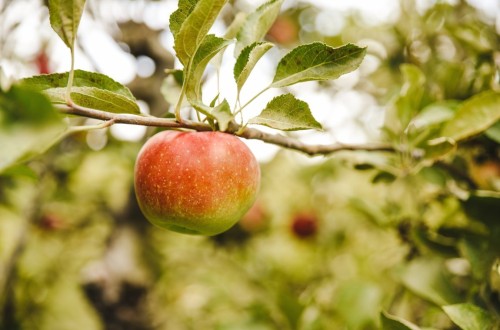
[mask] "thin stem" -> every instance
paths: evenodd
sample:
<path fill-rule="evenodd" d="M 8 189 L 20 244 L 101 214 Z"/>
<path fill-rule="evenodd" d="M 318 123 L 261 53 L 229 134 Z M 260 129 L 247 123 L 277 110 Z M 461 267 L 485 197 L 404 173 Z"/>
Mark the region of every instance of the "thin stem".
<path fill-rule="evenodd" d="M 71 90 L 73 84 L 74 76 L 74 64 L 75 60 L 74 51 L 74 46 L 70 48 L 71 54 L 71 66 L 68 78 L 67 90 L 66 91 L 66 100 L 69 104 L 70 100 Z"/>
<path fill-rule="evenodd" d="M 255 95 L 235 112 L 234 115 L 238 115 L 236 114 L 243 112 L 241 111 L 257 98 L 265 92 L 270 89 L 270 86 L 268 86 L 262 90 Z"/>
<path fill-rule="evenodd" d="M 183 100 L 185 95 L 186 84 L 184 81 L 181 88 L 181 92 L 175 108 L 175 114 L 176 122 L 177 120 L 180 124 L 182 121 L 181 112 L 181 108 Z"/>

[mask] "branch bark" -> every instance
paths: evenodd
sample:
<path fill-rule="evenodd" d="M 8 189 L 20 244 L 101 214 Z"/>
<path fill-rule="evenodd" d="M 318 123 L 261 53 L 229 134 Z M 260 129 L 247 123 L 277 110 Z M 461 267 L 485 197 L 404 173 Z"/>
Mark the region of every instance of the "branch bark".
<path fill-rule="evenodd" d="M 341 151 L 365 151 L 394 152 L 395 150 L 391 145 L 379 143 L 373 144 L 364 144 L 352 145 L 344 144 L 314 145 L 306 144 L 297 139 L 284 135 L 267 133 L 254 128 L 244 127 L 234 122 L 232 122 L 224 133 L 231 134 L 247 139 L 254 139 L 279 146 L 285 148 L 295 150 L 311 156 L 322 155 L 326 155 Z M 67 114 L 80 116 L 117 123 L 168 128 L 175 129 L 188 129 L 198 131 L 213 131 L 212 127 L 205 123 L 186 120 L 179 122 L 172 118 L 161 118 L 153 116 L 129 114 L 117 114 L 83 107 L 70 102 L 67 106 L 59 106 L 59 110 L 63 113 Z"/>

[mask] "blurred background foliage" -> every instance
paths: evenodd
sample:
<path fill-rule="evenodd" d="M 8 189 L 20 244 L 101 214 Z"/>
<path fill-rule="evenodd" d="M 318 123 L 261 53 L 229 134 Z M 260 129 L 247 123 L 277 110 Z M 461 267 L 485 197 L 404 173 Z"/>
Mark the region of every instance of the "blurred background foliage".
<path fill-rule="evenodd" d="M 18 88 L 2 94 L 0 120 L 0 152 L 21 159 L 49 150 L 25 163 L 4 169 L 0 176 L 0 328 L 11 329 L 412 329 L 404 319 L 426 329 L 498 329 L 500 314 L 500 128 L 499 123 L 456 147 L 437 150 L 433 159 L 411 157 L 411 151 L 437 135 L 437 130 L 461 102 L 485 90 L 499 90 L 499 17 L 483 11 L 464 1 L 402 1 L 385 21 L 370 22 L 361 11 L 326 10 L 312 1 L 290 1 L 266 37 L 283 49 L 318 40 L 334 46 L 349 42 L 368 46 L 368 54 L 360 70 L 336 81 L 313 84 L 316 91 L 335 95 L 354 90 L 360 98 L 371 95 L 369 107 L 380 107 L 379 119 L 359 111 L 352 120 L 364 128 L 367 139 L 384 139 L 409 152 L 396 154 L 343 152 L 330 157 L 310 157 L 283 149 L 262 161 L 262 187 L 256 204 L 238 224 L 226 233 L 213 237 L 185 236 L 150 226 L 138 209 L 133 190 L 133 166 L 138 149 L 156 129 L 124 127 L 73 134 L 52 147 L 46 137 L 57 130 L 62 120 L 40 96 Z M 162 8 L 175 9 L 176 1 L 88 1 L 86 13 L 106 31 L 113 44 L 137 64 L 132 76 L 123 78 L 144 108 L 154 115 L 165 115 L 170 99 L 160 92 L 166 83 L 164 69 L 174 67 L 174 57 L 163 43 L 166 25 L 150 16 Z M 8 80 L 34 74 L 62 71 L 47 20 L 48 13 L 42 1 L 22 1 L 36 10 L 29 21 L 12 19 L 12 11 L 21 1 L 3 1 L 0 14 L 3 87 Z M 81 41 L 81 59 L 94 70 L 104 71 L 97 52 Z M 219 24 L 229 24 L 239 10 L 251 10 L 252 2 L 232 1 Z M 26 24 L 36 26 L 35 47 L 23 54 L 22 30 Z M 72 117 L 75 123 L 93 121 Z M 39 107 L 47 107 L 46 115 L 40 115 Z"/>

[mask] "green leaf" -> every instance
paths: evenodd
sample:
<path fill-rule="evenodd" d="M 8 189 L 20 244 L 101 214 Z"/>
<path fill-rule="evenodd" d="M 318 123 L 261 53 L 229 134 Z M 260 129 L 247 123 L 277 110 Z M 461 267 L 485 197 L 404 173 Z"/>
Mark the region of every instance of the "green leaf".
<path fill-rule="evenodd" d="M 228 26 L 224 35 L 224 38 L 229 39 L 235 39 L 239 31 L 243 25 L 248 15 L 246 13 L 242 12 L 238 12 L 229 26 Z"/>
<path fill-rule="evenodd" d="M 253 69 L 259 60 L 269 49 L 273 47 L 273 43 L 263 42 L 258 43 L 254 43 L 244 48 L 238 57 L 234 67 L 234 76 L 237 86 L 239 92 Z"/>
<path fill-rule="evenodd" d="M 71 90 L 71 98 L 77 105 L 114 113 L 128 113 L 139 114 L 140 110 L 133 95 L 131 93 L 129 89 L 105 75 L 81 70 L 76 70 L 72 89 Z M 66 104 L 65 96 L 68 77 L 68 73 L 54 73 L 56 74 L 43 75 L 22 79 L 20 82 L 21 85 L 40 91 L 47 95 L 53 103 L 57 103 Z"/>
<path fill-rule="evenodd" d="M 417 129 L 422 129 L 430 126 L 437 125 L 441 124 L 453 118 L 459 103 L 456 101 L 445 101 L 431 104 L 427 106 L 423 109 L 414 117 L 412 121 L 412 125 Z"/>
<path fill-rule="evenodd" d="M 408 125 L 420 110 L 420 105 L 423 94 L 425 81 L 425 77 L 422 71 L 417 66 L 409 64 L 403 64 L 400 69 L 403 76 L 404 83 L 399 93 L 387 111 L 385 122 L 385 127 L 398 135 L 404 131 L 405 131 Z M 416 123 L 419 124 L 418 117 Z"/>
<path fill-rule="evenodd" d="M 76 38 L 78 28 L 85 4 L 85 0 L 49 0 L 49 6 L 50 22 L 52 27 L 62 40 L 70 49 L 74 49 L 74 42 Z"/>
<path fill-rule="evenodd" d="M 361 48 L 352 44 L 348 44 L 337 48 L 333 48 L 325 44 L 318 42 L 299 46 L 291 51 L 281 59 L 278 65 L 274 79 L 271 87 L 282 87 L 292 85 L 301 82 L 315 80 L 326 80 L 335 79 L 344 74 L 355 70 L 360 64 L 366 52 L 366 48 Z"/>
<path fill-rule="evenodd" d="M 469 303 L 465 303 L 461 304 L 458 304 L 443 306 L 444 311 L 452 321 L 456 324 L 463 330 L 489 330 L 494 329 L 494 322 L 492 316 L 488 312 L 477 306 Z"/>
<path fill-rule="evenodd" d="M 381 317 L 381 321 L 382 329 L 385 330 L 420 330 L 420 328 L 412 323 L 399 317 L 391 315 L 385 312 L 382 312 L 380 316 Z"/>
<path fill-rule="evenodd" d="M 457 147 L 455 141 L 449 138 L 445 137 L 440 137 L 430 140 L 426 141 L 426 143 L 423 147 L 424 152 L 425 152 L 424 156 L 426 160 L 429 160 L 433 162 L 443 158 L 451 152 L 455 151 Z"/>
<path fill-rule="evenodd" d="M 228 102 L 224 99 L 220 104 L 215 107 L 210 107 L 198 101 L 193 101 L 192 105 L 195 109 L 206 116 L 210 119 L 217 121 L 220 131 L 225 131 L 227 128 L 229 123 L 233 120 L 234 116 L 231 112 Z"/>
<path fill-rule="evenodd" d="M 485 133 L 486 136 L 492 140 L 500 144 L 500 121 L 498 121 L 498 122 L 489 128 Z"/>
<path fill-rule="evenodd" d="M 486 91 L 474 96 L 463 103 L 461 107 L 457 111 L 454 117 L 446 123 L 441 132 L 442 135 L 452 138 L 456 141 L 459 141 L 481 133 L 500 120 L 500 93 L 493 91 Z"/>
<path fill-rule="evenodd" d="M 170 16 L 170 27 L 174 35 L 174 48 L 179 59 L 186 68 L 195 55 L 198 49 L 204 40 L 209 30 L 212 26 L 220 11 L 228 0 L 208 0 L 188 1 L 184 0 L 179 2 L 179 8 Z"/>
<path fill-rule="evenodd" d="M 215 35 L 207 35 L 198 49 L 193 59 L 193 61 L 186 80 L 187 85 L 186 88 L 186 94 L 189 100 L 194 100 L 201 101 L 201 82 L 203 74 L 207 66 L 211 59 L 227 47 L 233 41 L 213 36 Z"/>
<path fill-rule="evenodd" d="M 247 16 L 236 37 L 237 41 L 235 48 L 235 57 L 239 56 L 241 51 L 246 47 L 256 42 L 260 42 L 264 37 L 276 19 L 280 11 L 283 0 L 272 0 L 263 4 Z"/>
<path fill-rule="evenodd" d="M 263 125 L 273 128 L 288 131 L 307 129 L 320 129 L 323 127 L 314 118 L 311 113 L 307 103 L 296 98 L 291 94 L 285 94 L 276 97 L 268 103 L 266 107 L 259 116 L 252 118 L 248 123 Z"/>
<path fill-rule="evenodd" d="M 179 0 L 178 5 L 178 9 L 171 14 L 169 22 L 169 27 L 174 37 L 175 38 L 179 32 L 183 23 L 191 13 L 199 0 Z"/>
<path fill-rule="evenodd" d="M 10 167 L 40 154 L 49 148 L 61 135 L 65 128 L 62 118 L 45 96 L 36 91 L 20 86 L 13 85 L 9 91 L 5 92 L 0 90 L 0 143 L 1 147 L 0 158 L 0 172 L 4 171 Z"/>
<path fill-rule="evenodd" d="M 401 275 L 402 282 L 407 288 L 419 296 L 439 306 L 451 304 L 458 302 L 460 298 L 458 295 L 456 290 L 451 286 L 450 275 L 445 271 L 442 259 L 436 258 L 419 258 L 421 259 L 416 259 L 406 266 Z"/>
<path fill-rule="evenodd" d="M 212 113 L 213 117 L 214 117 L 218 124 L 220 132 L 221 131 L 226 131 L 230 122 L 234 119 L 234 118 L 227 100 L 224 99 L 222 103 L 217 106 L 213 108 Z"/>

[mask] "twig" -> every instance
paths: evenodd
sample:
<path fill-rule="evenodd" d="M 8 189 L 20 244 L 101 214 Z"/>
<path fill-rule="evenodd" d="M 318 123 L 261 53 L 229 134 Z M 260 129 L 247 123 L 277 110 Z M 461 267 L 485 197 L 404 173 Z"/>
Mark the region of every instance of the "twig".
<path fill-rule="evenodd" d="M 394 152 L 395 150 L 392 146 L 380 143 L 374 144 L 367 144 L 349 145 L 345 144 L 313 145 L 305 144 L 298 140 L 284 135 L 267 133 L 254 128 L 243 127 L 235 122 L 231 122 L 225 133 L 236 135 L 248 139 L 255 139 L 286 148 L 302 152 L 310 156 L 321 155 L 326 155 L 341 151 L 367 151 Z M 205 123 L 186 120 L 179 122 L 174 119 L 132 114 L 118 114 L 82 107 L 71 102 L 66 106 L 59 105 L 58 108 L 62 113 L 81 116 L 117 123 L 147 126 L 162 127 L 176 129 L 189 129 L 199 131 L 213 131 L 212 127 Z"/>

